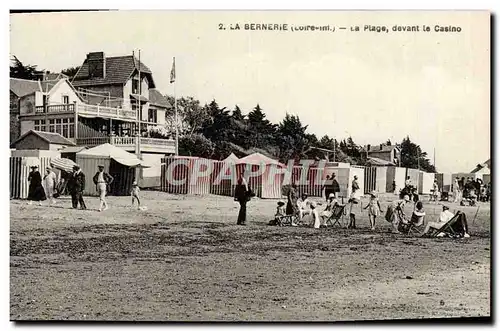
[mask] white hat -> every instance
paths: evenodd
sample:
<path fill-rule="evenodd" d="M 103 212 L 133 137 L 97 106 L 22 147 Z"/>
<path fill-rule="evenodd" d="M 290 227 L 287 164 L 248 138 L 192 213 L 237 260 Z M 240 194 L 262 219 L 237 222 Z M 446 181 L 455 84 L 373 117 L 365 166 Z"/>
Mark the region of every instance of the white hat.
<path fill-rule="evenodd" d="M 404 195 L 403 199 L 408 202 L 409 200 L 410 202 L 410 197 L 408 195 Z"/>
<path fill-rule="evenodd" d="M 330 193 L 328 197 L 329 198 L 335 198 L 335 194 L 334 193 Z"/>

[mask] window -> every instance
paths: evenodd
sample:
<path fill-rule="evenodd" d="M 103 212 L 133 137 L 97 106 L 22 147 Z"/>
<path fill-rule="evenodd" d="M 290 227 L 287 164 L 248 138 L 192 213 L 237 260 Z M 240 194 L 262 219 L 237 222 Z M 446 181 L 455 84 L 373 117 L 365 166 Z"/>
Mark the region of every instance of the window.
<path fill-rule="evenodd" d="M 62 103 L 65 104 L 69 104 L 69 96 L 65 95 L 63 95 L 62 98 Z"/>
<path fill-rule="evenodd" d="M 132 93 L 134 94 L 138 94 L 139 92 L 139 80 L 135 78 L 132 81 Z"/>
<path fill-rule="evenodd" d="M 158 123 L 157 122 L 157 110 L 155 109 L 150 108 L 149 110 L 148 108 L 148 122 Z"/>

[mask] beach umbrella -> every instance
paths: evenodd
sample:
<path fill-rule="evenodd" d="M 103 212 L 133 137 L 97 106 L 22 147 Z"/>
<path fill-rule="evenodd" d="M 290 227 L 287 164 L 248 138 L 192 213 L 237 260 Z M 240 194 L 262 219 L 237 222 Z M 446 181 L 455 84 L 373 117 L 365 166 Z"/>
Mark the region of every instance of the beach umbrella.
<path fill-rule="evenodd" d="M 50 165 L 55 168 L 61 170 L 68 172 L 72 172 L 73 171 L 73 167 L 77 164 L 70 159 L 64 158 L 54 158 L 50 160 Z"/>

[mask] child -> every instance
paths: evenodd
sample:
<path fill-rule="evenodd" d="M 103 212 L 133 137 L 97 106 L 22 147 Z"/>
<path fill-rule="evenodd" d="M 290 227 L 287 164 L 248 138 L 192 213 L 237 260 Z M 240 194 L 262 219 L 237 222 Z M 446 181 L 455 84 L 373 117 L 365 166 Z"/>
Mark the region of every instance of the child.
<path fill-rule="evenodd" d="M 134 180 L 134 181 L 132 184 L 131 194 L 132 200 L 132 208 L 134 205 L 134 201 L 137 200 L 138 204 L 138 209 L 141 210 L 139 195 L 140 190 L 139 188 L 136 180 Z"/>
<path fill-rule="evenodd" d="M 275 219 L 271 220 L 269 223 L 269 225 L 277 225 L 278 223 L 278 218 L 286 215 L 285 203 L 282 201 L 278 201 L 277 206 L 275 217 Z"/>
<path fill-rule="evenodd" d="M 316 208 L 316 203 L 313 201 L 310 202 L 310 206 L 311 210 L 310 213 L 313 219 L 313 220 L 312 224 L 314 228 L 320 228 L 321 223 L 323 222 L 319 216 L 319 214 Z"/>
<path fill-rule="evenodd" d="M 376 218 L 382 211 L 379 200 L 378 199 L 374 190 L 370 194 L 370 199 L 369 203 L 364 209 L 370 208 L 368 209 L 368 213 L 371 227 L 371 230 L 374 231 L 375 229 L 375 224 Z"/>

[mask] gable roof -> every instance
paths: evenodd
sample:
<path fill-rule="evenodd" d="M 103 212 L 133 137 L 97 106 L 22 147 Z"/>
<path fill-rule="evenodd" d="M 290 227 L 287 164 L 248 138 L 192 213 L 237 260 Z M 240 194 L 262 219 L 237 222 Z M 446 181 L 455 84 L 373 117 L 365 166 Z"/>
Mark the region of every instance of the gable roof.
<path fill-rule="evenodd" d="M 51 91 L 52 88 L 57 85 L 57 83 L 61 80 L 44 80 L 46 81 L 41 81 L 40 84 L 42 92 L 48 93 L 47 92 Z"/>
<path fill-rule="evenodd" d="M 149 75 L 148 79 L 150 80 L 152 85 L 155 86 L 151 76 L 152 74 L 151 70 L 141 62 L 139 62 L 134 56 L 130 55 L 128 56 L 106 57 L 105 60 L 105 78 L 95 78 L 89 79 L 89 66 L 87 58 L 71 81 L 74 86 L 108 85 L 115 84 L 125 84 L 136 69 L 137 71 L 140 67 L 141 72 Z"/>
<path fill-rule="evenodd" d="M 35 135 L 39 137 L 45 141 L 52 144 L 56 144 L 73 146 L 76 144 L 57 133 L 46 132 L 40 131 L 30 130 L 24 134 L 13 143 L 12 142 L 11 146 L 14 146 L 19 142 L 29 135 Z"/>
<path fill-rule="evenodd" d="M 232 164 L 238 161 L 240 159 L 233 153 L 231 153 L 228 157 L 221 161 Z"/>
<path fill-rule="evenodd" d="M 488 160 L 481 164 L 478 164 L 471 172 L 471 173 L 475 173 L 486 167 L 490 170 L 491 170 L 491 159 L 488 159 Z"/>
<path fill-rule="evenodd" d="M 255 153 L 253 154 L 252 154 L 235 161 L 236 164 L 244 164 L 259 165 L 263 164 L 267 165 L 270 164 L 274 164 L 282 166 L 285 166 L 281 164 L 278 161 L 268 157 L 260 153 Z"/>
<path fill-rule="evenodd" d="M 70 77 L 62 73 L 45 73 L 44 78 L 44 80 L 57 80 L 67 78 L 69 78 Z"/>
<path fill-rule="evenodd" d="M 22 79 L 16 78 L 10 78 L 10 91 L 12 91 L 16 96 L 20 98 L 33 93 L 40 90 L 40 88 L 39 81 Z"/>
<path fill-rule="evenodd" d="M 395 163 L 378 158 L 374 157 L 368 157 L 367 163 L 376 166 L 394 166 L 395 164 Z"/>
<path fill-rule="evenodd" d="M 161 92 L 156 89 L 152 88 L 154 89 L 149 89 L 149 99 L 151 104 L 158 106 L 167 108 L 171 108 L 172 106 L 169 102 L 167 98 L 161 94 Z"/>

